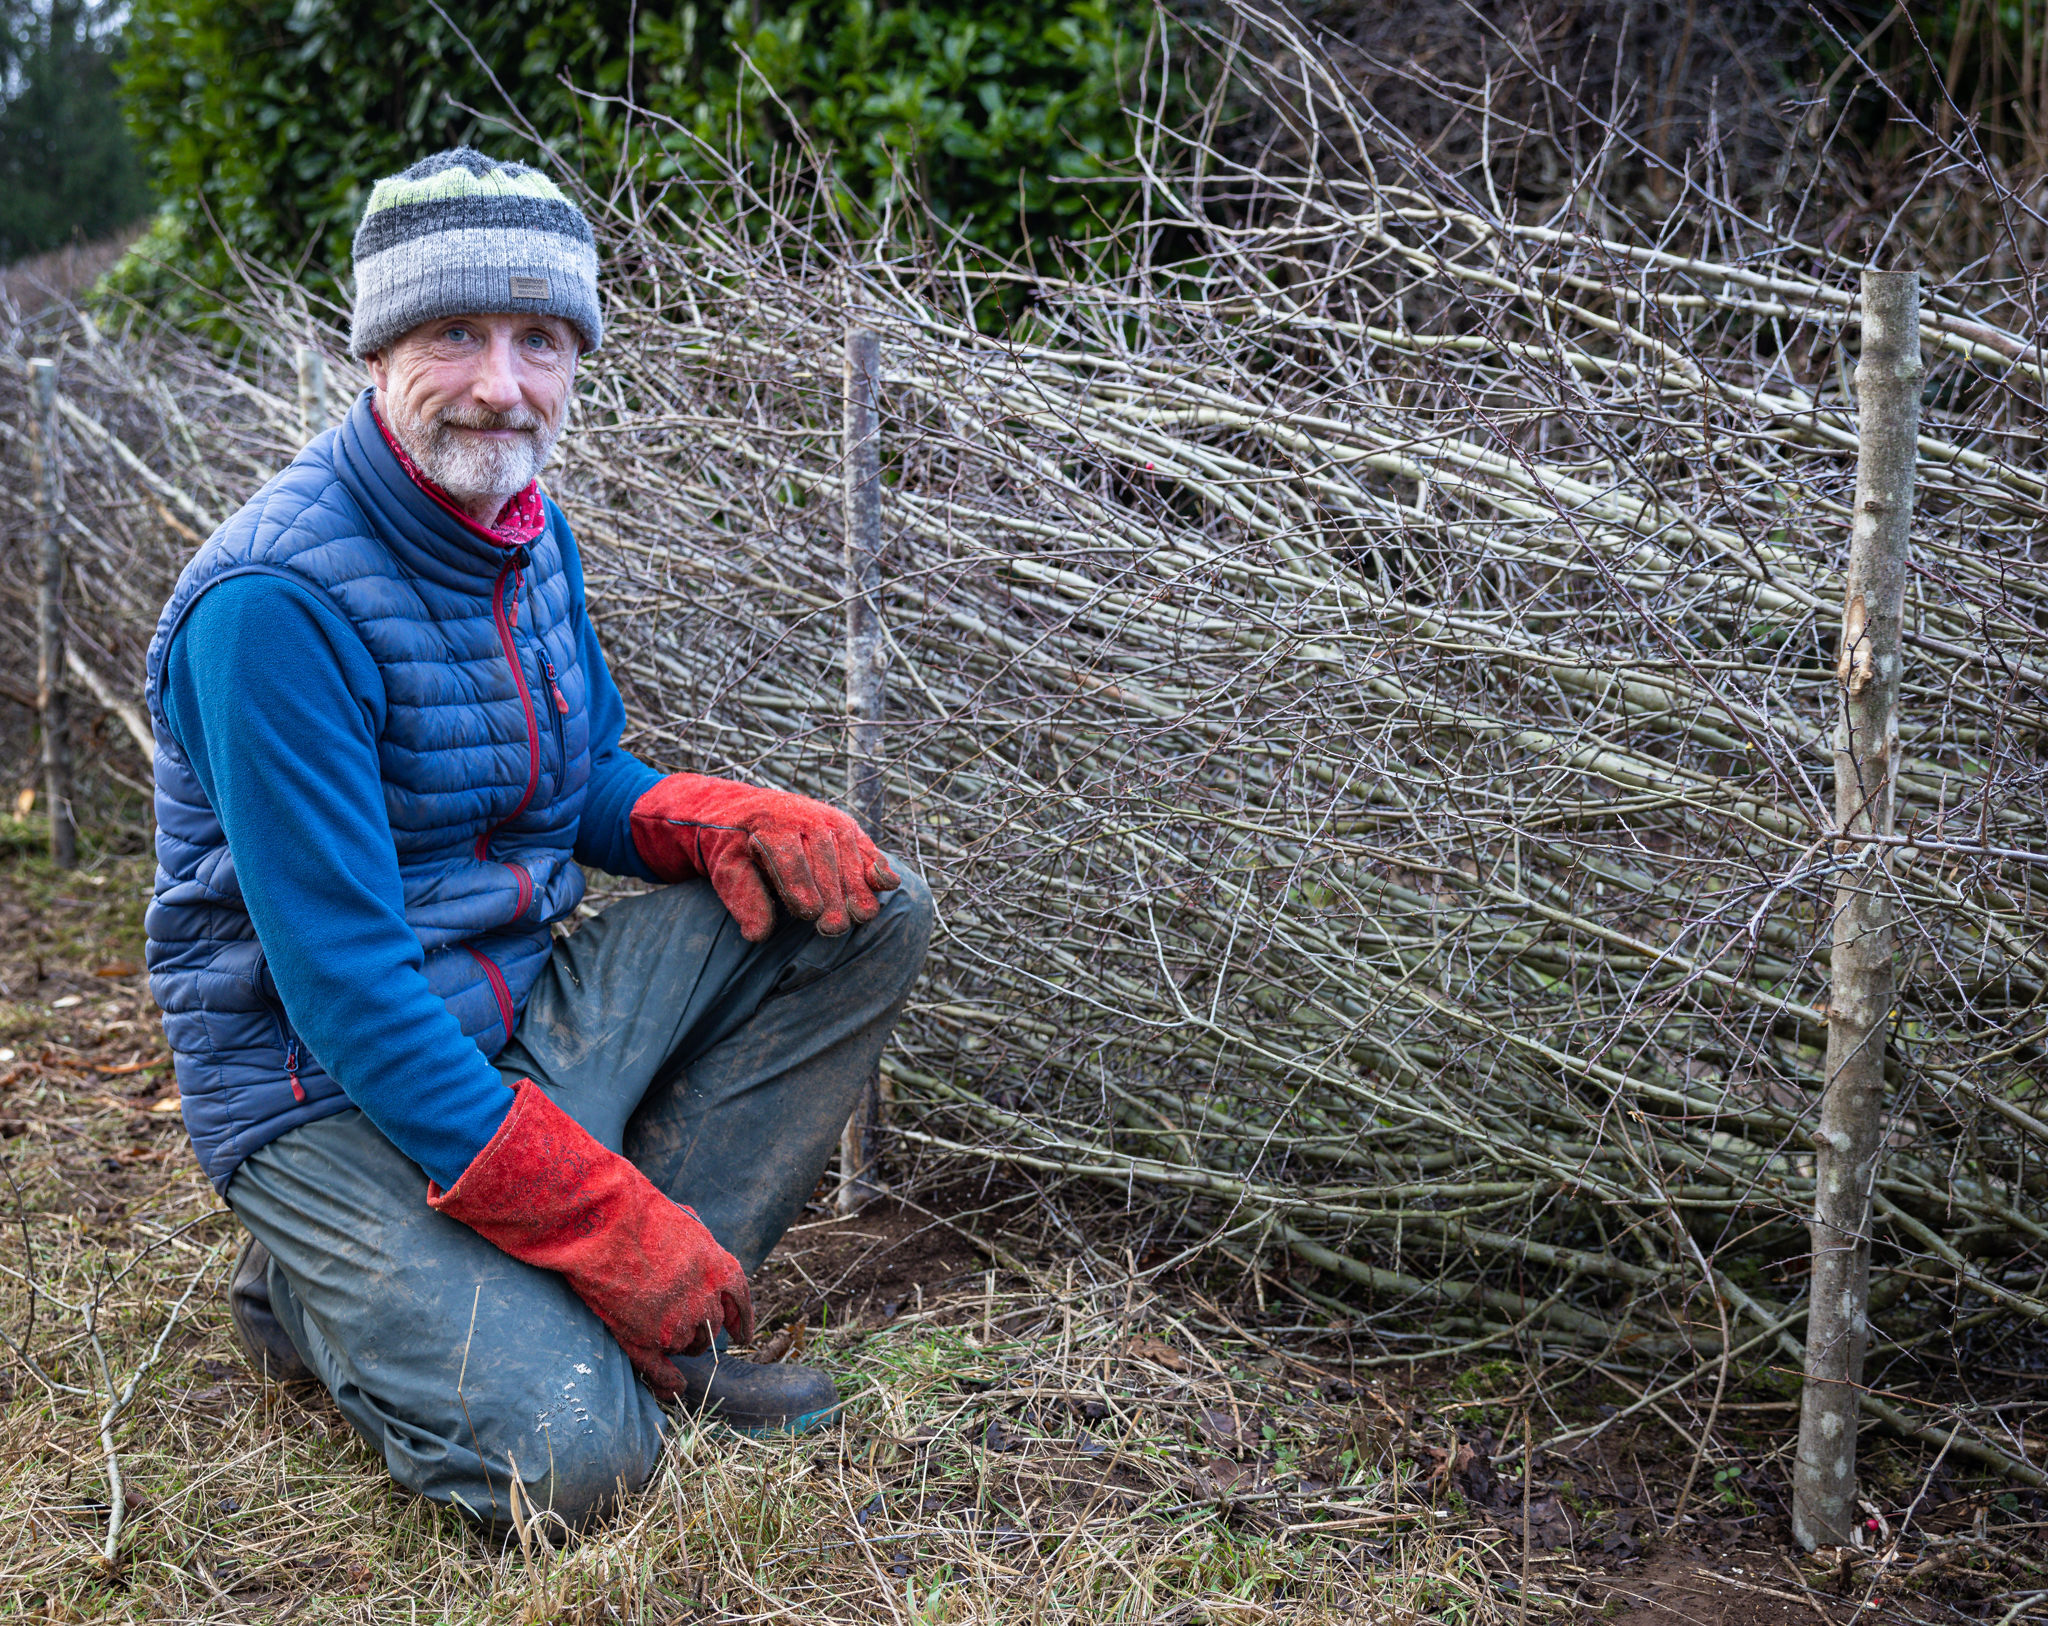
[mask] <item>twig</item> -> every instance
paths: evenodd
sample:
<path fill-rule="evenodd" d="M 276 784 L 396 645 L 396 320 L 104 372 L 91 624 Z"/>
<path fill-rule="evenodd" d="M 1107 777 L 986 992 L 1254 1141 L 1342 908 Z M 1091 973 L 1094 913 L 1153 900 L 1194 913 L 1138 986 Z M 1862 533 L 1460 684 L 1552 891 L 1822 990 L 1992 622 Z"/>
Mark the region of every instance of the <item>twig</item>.
<path fill-rule="evenodd" d="M 158 1359 L 192 1292 L 226 1247 L 229 1239 L 223 1239 L 208 1252 L 173 1306 L 150 1351 L 117 1395 L 97 1329 L 88 1318 L 89 1337 L 110 1403 L 99 1419 L 99 1435 L 105 1455 L 109 1495 L 108 1528 L 99 1559 L 109 1573 L 116 1569 L 117 1546 L 126 1511 L 125 1491 L 113 1430 L 117 1419 L 133 1398 L 139 1384 Z"/>

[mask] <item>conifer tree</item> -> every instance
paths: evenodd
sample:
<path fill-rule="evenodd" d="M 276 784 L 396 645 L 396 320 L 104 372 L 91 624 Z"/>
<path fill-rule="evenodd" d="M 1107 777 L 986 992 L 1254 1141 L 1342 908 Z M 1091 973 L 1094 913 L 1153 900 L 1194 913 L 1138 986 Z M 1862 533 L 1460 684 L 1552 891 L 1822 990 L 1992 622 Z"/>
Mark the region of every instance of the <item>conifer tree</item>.
<path fill-rule="evenodd" d="M 142 216 L 151 205 L 147 183 L 118 107 L 112 59 L 114 40 L 106 8 L 75 0 L 0 0 L 0 264 L 78 241 L 96 240 Z"/>

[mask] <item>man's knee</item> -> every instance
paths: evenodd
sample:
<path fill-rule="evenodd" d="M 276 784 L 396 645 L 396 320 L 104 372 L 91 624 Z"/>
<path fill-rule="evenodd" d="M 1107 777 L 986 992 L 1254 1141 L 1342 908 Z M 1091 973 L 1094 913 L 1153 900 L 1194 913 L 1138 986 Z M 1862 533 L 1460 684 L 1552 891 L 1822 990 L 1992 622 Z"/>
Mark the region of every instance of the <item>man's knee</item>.
<path fill-rule="evenodd" d="M 882 897 L 883 910 L 876 920 L 863 930 L 876 935 L 876 949 L 902 969 L 905 988 L 914 980 L 923 963 L 933 930 L 935 907 L 930 889 L 924 879 L 901 858 L 889 854 L 889 861 L 901 883 Z"/>
<path fill-rule="evenodd" d="M 486 1454 L 481 1460 L 471 1452 L 469 1438 L 448 1439 L 439 1451 L 393 1450 L 387 1439 L 387 1465 L 397 1481 L 436 1500 L 451 1502 L 489 1529 L 513 1530 L 513 1515 L 538 1515 L 558 1529 L 580 1530 L 611 1513 L 650 1479 L 662 1450 L 661 1432 L 652 1398 L 639 1393 L 624 1398 L 601 1425 L 589 1416 L 560 1427 L 566 1418 L 535 1417 L 530 1408 L 502 1406 L 485 1397 L 473 1397 L 470 1418 Z M 515 1510 L 510 1483 L 517 1476 L 523 1504 Z"/>
<path fill-rule="evenodd" d="M 585 1441 L 558 1452 L 550 1468 L 538 1479 L 525 1484 L 524 1495 L 529 1508 L 576 1532 L 614 1513 L 624 1500 L 644 1488 L 659 1459 L 660 1441 L 629 1441 L 615 1437 L 605 1442 Z"/>

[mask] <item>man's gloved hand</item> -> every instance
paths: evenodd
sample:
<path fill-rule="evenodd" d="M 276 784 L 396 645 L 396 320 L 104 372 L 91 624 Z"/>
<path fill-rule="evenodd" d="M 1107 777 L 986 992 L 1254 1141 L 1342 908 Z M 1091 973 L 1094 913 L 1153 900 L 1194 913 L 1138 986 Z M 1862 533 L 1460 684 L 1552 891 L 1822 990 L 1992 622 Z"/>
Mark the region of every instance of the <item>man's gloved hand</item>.
<path fill-rule="evenodd" d="M 559 1273 L 613 1334 L 650 1387 L 666 1400 L 681 1392 L 685 1381 L 667 1357 L 703 1353 L 721 1329 L 742 1346 L 753 1339 L 753 1308 L 744 1272 L 688 1208 L 670 1201 L 627 1160 L 600 1145 L 530 1080 L 521 1079 L 505 1123 L 449 1191 L 429 1181 L 429 1206 L 466 1224 L 514 1258 Z"/>
<path fill-rule="evenodd" d="M 631 833 L 640 858 L 664 882 L 705 876 L 749 942 L 762 943 L 774 930 L 775 914 L 769 886 L 796 918 L 814 923 L 821 934 L 833 937 L 874 919 L 881 909 L 876 894 L 899 886 L 899 877 L 850 815 L 811 798 L 703 776 L 673 773 L 649 789 L 631 810 Z"/>

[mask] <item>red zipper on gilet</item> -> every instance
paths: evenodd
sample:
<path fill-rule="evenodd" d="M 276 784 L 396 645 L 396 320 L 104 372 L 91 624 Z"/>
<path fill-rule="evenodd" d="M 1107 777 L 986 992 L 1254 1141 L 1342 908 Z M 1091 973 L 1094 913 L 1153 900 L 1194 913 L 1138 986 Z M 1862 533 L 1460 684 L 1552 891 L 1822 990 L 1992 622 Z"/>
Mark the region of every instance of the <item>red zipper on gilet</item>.
<path fill-rule="evenodd" d="M 515 1013 L 509 987 L 500 969 L 485 955 L 473 946 L 465 944 L 465 949 L 483 970 L 494 994 L 507 1038 L 512 1038 L 515 1026 Z"/>

